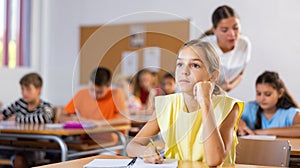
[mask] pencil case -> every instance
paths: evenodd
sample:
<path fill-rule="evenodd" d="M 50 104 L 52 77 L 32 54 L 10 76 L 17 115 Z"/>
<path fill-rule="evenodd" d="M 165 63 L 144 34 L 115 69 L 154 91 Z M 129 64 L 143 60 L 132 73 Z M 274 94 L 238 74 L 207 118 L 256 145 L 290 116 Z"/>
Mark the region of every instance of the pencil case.
<path fill-rule="evenodd" d="M 63 128 L 73 128 L 77 129 L 88 128 L 92 128 L 96 126 L 94 123 L 90 122 L 75 122 L 71 121 L 73 122 L 66 122 L 63 124 Z"/>

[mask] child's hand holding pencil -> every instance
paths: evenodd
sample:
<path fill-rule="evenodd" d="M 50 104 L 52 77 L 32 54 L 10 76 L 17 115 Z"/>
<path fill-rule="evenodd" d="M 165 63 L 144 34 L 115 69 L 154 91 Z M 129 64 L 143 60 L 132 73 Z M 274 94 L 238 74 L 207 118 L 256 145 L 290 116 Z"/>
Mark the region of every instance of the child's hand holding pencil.
<path fill-rule="evenodd" d="M 153 139 L 151 138 L 149 139 L 152 146 L 154 146 L 156 154 L 159 156 L 161 156 L 160 153 L 157 148 L 155 144 L 154 143 Z"/>
<path fill-rule="evenodd" d="M 145 162 L 150 163 L 159 164 L 163 163 L 164 159 L 160 154 L 160 153 L 155 144 L 154 143 L 153 139 L 150 138 L 149 141 L 150 139 L 151 146 L 148 146 L 148 148 L 146 152 L 144 152 L 148 154 L 145 155 L 140 157 L 142 157 L 144 161 Z"/>

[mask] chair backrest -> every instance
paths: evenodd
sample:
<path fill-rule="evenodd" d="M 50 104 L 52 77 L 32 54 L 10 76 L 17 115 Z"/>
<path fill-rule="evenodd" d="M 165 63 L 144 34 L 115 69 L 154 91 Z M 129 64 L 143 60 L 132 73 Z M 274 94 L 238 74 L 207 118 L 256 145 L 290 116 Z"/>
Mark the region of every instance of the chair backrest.
<path fill-rule="evenodd" d="M 270 166 L 279 166 L 288 167 L 289 163 L 290 153 L 290 144 L 288 140 L 267 140 L 249 139 L 239 138 L 239 142 L 236 148 L 236 163 L 241 164 L 259 165 Z"/>

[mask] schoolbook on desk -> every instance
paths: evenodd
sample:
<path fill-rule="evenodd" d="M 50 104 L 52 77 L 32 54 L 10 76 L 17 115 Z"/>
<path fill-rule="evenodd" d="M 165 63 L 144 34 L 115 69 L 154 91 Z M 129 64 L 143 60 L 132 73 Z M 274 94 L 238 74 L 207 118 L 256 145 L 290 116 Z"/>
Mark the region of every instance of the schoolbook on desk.
<path fill-rule="evenodd" d="M 126 168 L 128 164 L 133 159 L 94 159 L 94 160 L 84 166 L 83 168 Z M 133 164 L 131 168 L 172 168 L 177 168 L 178 164 L 178 161 L 175 159 L 165 159 L 165 161 L 161 164 L 154 164 L 146 163 L 141 159 L 137 159 L 135 163 Z"/>

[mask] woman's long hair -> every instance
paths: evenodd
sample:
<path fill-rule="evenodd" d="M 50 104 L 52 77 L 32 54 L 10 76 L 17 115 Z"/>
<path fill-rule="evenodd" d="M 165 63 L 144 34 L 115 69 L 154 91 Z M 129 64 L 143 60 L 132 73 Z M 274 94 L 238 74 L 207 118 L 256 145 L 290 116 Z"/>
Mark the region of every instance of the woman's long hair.
<path fill-rule="evenodd" d="M 226 5 L 222 5 L 224 6 L 220 6 L 213 12 L 212 16 L 212 20 L 213 28 L 215 28 L 216 29 L 220 21 L 227 18 L 231 17 L 235 17 L 239 18 L 239 17 L 235 11 L 234 10 L 234 9 Z M 200 39 L 206 36 L 214 34 L 211 28 L 210 30 L 208 30 L 203 34 L 200 36 Z"/>

